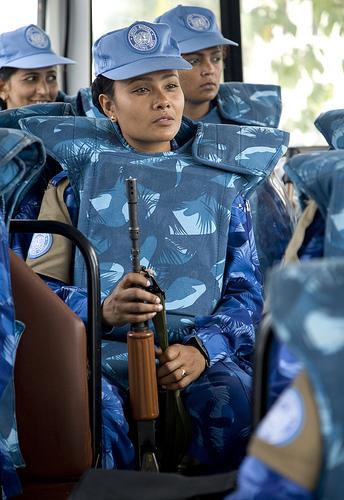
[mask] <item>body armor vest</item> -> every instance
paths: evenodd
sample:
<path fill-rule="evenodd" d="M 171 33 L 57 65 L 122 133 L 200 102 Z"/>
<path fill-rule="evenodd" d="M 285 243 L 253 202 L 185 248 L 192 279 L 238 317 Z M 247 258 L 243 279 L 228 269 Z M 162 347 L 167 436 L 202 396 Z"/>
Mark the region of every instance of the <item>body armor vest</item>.
<path fill-rule="evenodd" d="M 285 342 L 303 363 L 310 378 L 317 404 L 323 440 L 323 466 L 317 494 L 317 498 L 340 500 L 342 496 L 342 480 L 344 472 L 343 447 L 344 439 L 344 395 L 340 382 L 344 376 L 344 317 L 342 299 L 344 284 L 344 259 L 325 259 L 321 261 L 315 261 L 296 266 L 290 266 L 272 273 L 269 293 L 273 326 L 281 341 Z"/>
<path fill-rule="evenodd" d="M 0 161 L 2 186 L 1 197 L 1 206 L 4 219 L 7 224 L 16 207 L 24 197 L 30 185 L 38 179 L 45 162 L 45 152 L 41 141 L 27 132 L 4 128 L 0 128 Z"/>
<path fill-rule="evenodd" d="M 217 97 L 217 108 L 223 123 L 229 123 L 241 125 L 252 125 L 272 127 L 277 127 L 279 123 L 282 108 L 281 99 L 281 90 L 279 86 L 275 85 L 253 84 L 238 82 L 227 82 L 220 85 L 219 91 Z M 206 116 L 202 121 L 210 122 Z"/>
<path fill-rule="evenodd" d="M 11 153 L 15 158 L 17 172 L 16 176 L 12 178 L 13 189 L 6 190 L 5 200 L 6 206 L 6 215 L 7 219 L 13 216 L 16 210 L 26 195 L 36 196 L 39 191 L 41 200 L 48 181 L 57 171 L 55 166 L 50 163 L 45 164 L 45 150 L 42 143 L 30 134 L 18 132 L 11 134 L 8 140 L 14 141 L 11 149 Z M 49 104 L 40 104 L 10 109 L 4 111 L 0 113 L 0 132 L 4 129 L 20 129 L 20 120 L 34 116 L 64 116 L 75 115 L 70 104 L 58 103 L 51 103 Z M 3 162 L 8 162 L 8 158 L 4 156 Z M 25 183 L 21 180 L 25 175 Z M 16 146 L 15 141 L 19 144 Z M 10 168 L 9 165 L 5 168 Z M 18 153 L 16 147 L 18 147 Z"/>
<path fill-rule="evenodd" d="M 285 250 L 292 236 L 295 225 L 295 214 L 288 197 L 283 183 L 276 174 L 272 173 L 265 182 L 258 186 L 250 200 L 255 238 L 261 268 L 264 275 L 271 266 L 281 261 Z M 226 82 L 221 85 L 212 110 L 200 120 L 204 123 L 219 123 L 255 125 L 270 127 L 278 127 L 282 108 L 280 87 L 275 85 L 249 84 L 238 82 Z"/>
<path fill-rule="evenodd" d="M 318 129 L 323 135 L 331 148 L 332 149 L 344 149 L 344 109 L 338 109 L 336 110 L 332 110 L 321 114 L 315 121 L 315 125 Z"/>
<path fill-rule="evenodd" d="M 105 119 L 78 118 L 41 118 L 25 120 L 24 126 L 43 139 L 48 152 L 66 169 L 72 186 L 80 201 L 78 228 L 87 236 L 96 249 L 100 262 L 102 292 L 109 293 L 117 283 L 131 268 L 128 228 L 128 208 L 125 193 L 125 178 L 137 177 L 141 256 L 141 264 L 154 269 L 159 284 L 165 290 L 169 332 L 175 341 L 182 338 L 192 328 L 194 316 L 210 314 L 216 306 L 221 296 L 232 202 L 238 194 L 249 194 L 271 171 L 286 148 L 288 134 L 276 129 L 203 124 L 184 126 L 184 137 L 178 134 L 179 149 L 165 153 L 147 154 L 136 152 L 126 144 L 117 126 Z M 75 261 L 75 285 L 86 286 L 86 275 L 82 259 L 77 255 Z"/>
<path fill-rule="evenodd" d="M 296 155 L 286 164 L 285 169 L 295 186 L 301 199 L 304 194 L 315 201 L 326 223 L 325 231 L 324 252 L 324 257 L 340 256 L 344 256 L 344 201 L 343 197 L 344 181 L 344 151 L 323 151 L 300 155 Z"/>

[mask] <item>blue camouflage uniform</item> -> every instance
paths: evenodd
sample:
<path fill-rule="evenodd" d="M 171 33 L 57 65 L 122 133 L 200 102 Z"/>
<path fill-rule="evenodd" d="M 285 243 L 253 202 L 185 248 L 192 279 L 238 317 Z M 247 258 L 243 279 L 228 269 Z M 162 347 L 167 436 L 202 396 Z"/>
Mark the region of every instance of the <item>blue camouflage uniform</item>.
<path fill-rule="evenodd" d="M 69 96 L 60 91 L 55 103 L 36 104 L 22 107 L 3 110 L 0 114 L 0 128 L 13 128 L 20 129 L 20 119 L 37 115 L 62 116 L 75 115 L 99 117 L 103 116 L 92 103 L 91 92 L 91 88 L 81 88 L 76 96 Z M 36 219 L 38 216 L 44 192 L 50 180 L 61 170 L 58 164 L 51 159 L 53 158 L 48 158 L 45 167 L 42 171 L 40 176 L 35 183 L 30 183 L 29 188 L 25 195 L 19 203 L 16 203 L 15 208 L 12 214 L 12 218 L 19 219 Z M 17 255 L 25 259 L 31 242 L 32 234 L 19 233 L 11 236 L 10 241 L 10 245 Z"/>
<path fill-rule="evenodd" d="M 37 219 L 44 192 L 50 179 L 56 175 L 61 169 L 59 165 L 50 158 L 47 158 L 43 169 L 40 169 L 39 175 L 34 180 L 29 180 L 23 186 L 24 190 L 14 204 L 11 210 L 11 217 L 17 219 Z M 71 104 L 57 103 L 47 103 L 45 104 L 38 104 L 5 110 L 0 113 L 0 128 L 20 129 L 20 119 L 36 115 L 61 116 L 75 115 Z M 25 233 L 11 234 L 10 245 L 14 252 L 25 260 L 32 236 L 33 235 Z"/>
<path fill-rule="evenodd" d="M 272 273 L 269 291 L 273 326 L 280 340 L 286 343 L 296 354 L 307 371 L 316 415 L 311 415 L 303 393 L 293 386 L 285 391 L 257 429 L 258 445 L 253 446 L 251 454 L 243 463 L 240 469 L 238 490 L 225 500 L 274 499 L 328 499 L 341 500 L 343 492 L 342 484 L 343 470 L 342 450 L 344 435 L 344 400 L 339 381 L 343 376 L 344 321 L 342 303 L 342 292 L 344 284 L 344 258 L 325 259 L 321 261 L 310 261 L 301 265 L 291 265 Z M 284 455 L 283 463 L 277 458 L 287 450 L 290 456 Z M 316 418 L 310 425 L 310 418 Z"/>
<path fill-rule="evenodd" d="M 341 199 L 341 177 L 340 170 L 341 152 L 328 154 L 320 151 L 307 155 L 298 155 L 287 162 L 284 169 L 294 184 L 301 208 L 306 209 L 309 200 L 316 204 L 316 210 L 310 224 L 306 229 L 303 240 L 297 252 L 298 259 L 302 261 L 331 256 L 342 255 L 343 251 L 340 232 L 338 236 L 337 219 L 341 217 L 342 206 Z M 270 379 L 270 390 L 273 401 L 280 391 L 292 380 L 299 369 L 300 365 L 286 345 L 278 344 L 272 360 L 273 368 Z M 315 124 L 327 141 L 331 150 L 339 150 L 344 149 L 344 110 L 338 109 L 323 113 L 316 119 Z M 284 366 L 288 365 L 289 373 L 285 372 Z M 324 191 L 326 185 L 328 192 Z"/>
<path fill-rule="evenodd" d="M 299 345 L 298 339 L 305 338 L 305 333 L 298 331 L 299 325 L 303 325 L 306 310 L 302 310 L 299 320 L 293 314 L 293 305 L 287 307 L 291 297 L 285 297 L 284 288 L 290 286 L 287 280 L 294 280 L 296 288 L 303 289 L 303 306 L 307 309 L 313 307 L 319 316 L 326 314 L 327 318 L 318 318 L 316 329 L 325 346 L 327 341 L 333 345 L 333 340 L 330 334 L 334 329 L 330 324 L 327 329 L 323 321 L 330 322 L 331 314 L 336 318 L 339 310 L 335 312 L 337 298 L 341 293 L 339 289 L 343 266 L 335 261 L 330 265 L 326 259 L 323 264 L 309 264 L 309 268 L 301 267 L 297 274 L 286 269 L 285 287 L 281 287 L 281 276 L 277 273 L 270 293 L 272 304 L 272 316 L 277 331 L 281 330 L 279 345 L 281 352 L 278 359 L 274 381 L 277 394 L 290 382 L 301 369 L 304 362 L 308 372 L 314 375 L 313 381 L 317 392 L 317 402 L 320 406 L 320 414 L 324 420 L 331 413 L 329 409 L 335 404 L 334 413 L 342 410 L 344 405 L 339 395 L 332 396 L 334 388 L 326 388 L 326 403 L 324 403 L 323 387 L 317 385 L 322 374 L 322 366 L 330 365 L 322 383 L 339 379 L 340 364 L 334 364 L 331 357 L 326 357 L 323 365 L 324 352 L 318 357 L 309 358 L 309 353 L 302 352 L 306 347 Z M 307 229 L 304 240 L 298 252 L 301 261 L 322 257 L 342 257 L 344 253 L 344 244 L 342 223 L 344 219 L 342 190 L 344 180 L 343 176 L 344 152 L 338 150 L 343 148 L 344 126 L 344 110 L 334 110 L 323 114 L 316 121 L 316 125 L 328 141 L 332 151 L 314 153 L 294 156 L 286 165 L 286 170 L 295 185 L 301 201 L 306 197 L 315 201 L 318 209 L 311 224 Z M 278 473 L 275 468 L 268 465 L 254 456 L 250 456 L 245 459 L 239 475 L 239 490 L 229 499 L 278 498 L 284 499 L 293 498 L 320 498 L 318 492 L 315 497 L 312 491 L 305 489 L 291 481 L 285 473 Z M 341 487 L 338 480 L 339 473 L 331 471 L 331 493 L 322 493 L 321 498 L 341 498 Z M 325 468 L 337 470 L 340 466 L 335 455 L 333 459 L 329 457 L 330 449 L 338 446 L 338 440 L 326 446 Z M 292 326 L 288 325 L 289 337 L 282 335 L 282 324 L 287 322 L 287 318 L 280 319 L 283 303 L 283 314 L 286 309 Z M 327 441 L 337 434 L 328 428 L 327 421 L 323 431 L 324 439 Z M 322 481 L 317 488 L 326 490 L 328 482 Z M 283 373 L 283 367 L 289 359 L 289 373 Z M 299 304 L 299 299 L 291 293 L 293 304 Z M 307 292 L 312 294 L 311 302 L 306 302 Z M 282 293 L 283 297 L 277 301 L 273 296 Z M 332 354 L 337 357 L 337 350 L 334 345 Z M 327 348 L 317 345 L 322 352 Z M 321 368 L 318 374 L 314 366 Z M 314 276 L 314 285 L 309 284 Z M 333 422 L 333 414 L 328 421 Z M 270 414 L 275 413 L 272 407 Z M 278 310 L 278 316 L 273 312 Z"/>
<path fill-rule="evenodd" d="M 297 160 L 288 162 L 285 167 L 286 172 L 291 176 L 302 207 L 305 208 L 305 199 L 314 199 L 318 205 L 318 209 L 311 224 L 307 229 L 304 240 L 298 252 L 299 257 L 304 260 L 308 259 L 321 257 L 327 254 L 327 249 L 324 248 L 325 234 L 325 223 L 328 209 L 331 210 L 324 202 L 321 196 L 321 188 L 315 184 L 315 190 L 312 184 L 315 177 L 321 175 L 322 165 L 321 161 L 326 157 L 321 153 L 319 166 L 316 165 L 316 174 L 306 173 L 309 169 L 306 162 L 312 162 L 317 163 L 317 153 L 315 153 L 304 162 L 305 167 Z M 322 134 L 328 143 L 330 150 L 340 150 L 344 149 L 344 109 L 337 109 L 322 113 L 315 121 L 315 125 Z M 331 168 L 325 159 L 325 175 L 328 176 Z"/>
<path fill-rule="evenodd" d="M 57 160 L 68 173 L 72 188 L 64 190 L 64 200 L 69 210 L 70 217 L 86 235 L 97 249 L 100 261 L 102 292 L 107 294 L 124 274 L 131 269 L 124 181 L 130 175 L 138 178 L 142 209 L 140 224 L 142 234 L 141 263 L 153 268 L 167 295 L 167 314 L 170 341 L 188 343 L 195 335 L 206 351 L 209 365 L 200 378 L 183 391 L 184 402 L 193 419 L 194 437 L 189 452 L 210 470 L 223 470 L 236 466 L 242 457 L 249 430 L 249 404 L 252 366 L 251 359 L 254 342 L 254 329 L 260 319 L 262 304 L 262 290 L 250 220 L 245 203 L 239 194 L 249 193 L 269 173 L 285 150 L 288 135 L 276 129 L 200 124 L 196 126 L 186 122 L 177 138 L 178 146 L 171 152 L 152 155 L 138 154 L 125 142 L 117 126 L 105 119 L 99 120 L 78 117 L 48 118 L 24 119 L 21 125 L 42 138 L 49 154 Z M 127 383 L 117 368 L 128 358 L 124 342 L 128 328 L 111 331 L 103 347 L 103 372 L 113 385 L 124 387 Z M 50 281 L 55 291 L 86 321 L 86 301 L 83 265 L 77 255 L 74 264 L 74 288 L 64 285 L 58 280 Z M 31 266 L 38 272 L 45 274 L 39 260 L 49 258 L 49 249 L 37 248 L 34 238 L 29 253 Z M 212 216 L 202 208 L 204 202 L 212 209 Z M 241 149 L 238 149 L 237 135 L 241 134 Z M 193 193 L 187 188 L 192 177 Z M 207 186 L 207 199 L 203 193 L 205 182 Z M 209 255 L 201 251 L 205 244 Z"/>
<path fill-rule="evenodd" d="M 0 326 L 0 473 L 0 482 L 4 498 L 20 494 L 21 486 L 14 469 L 25 465 L 19 449 L 14 403 L 13 371 L 17 347 L 24 328 L 23 324 L 15 320 L 15 315 L 9 269 L 7 226 L 15 205 L 25 194 L 26 187 L 28 182 L 34 182 L 44 165 L 45 155 L 43 147 L 40 141 L 26 132 L 0 128 L 0 202 L 1 206 L 0 215 L 0 270 L 1 278 L 0 301 L 1 305 Z"/>
<path fill-rule="evenodd" d="M 279 337 L 291 347 L 302 362 L 310 379 L 317 407 L 319 425 L 321 433 L 321 465 L 318 469 L 318 475 L 313 491 L 316 498 L 341 500 L 343 492 L 342 484 L 343 470 L 342 447 L 344 435 L 344 399 L 338 380 L 342 380 L 344 339 L 342 297 L 344 271 L 343 258 L 333 258 L 332 256 L 321 261 L 315 261 L 299 266 L 290 266 L 272 278 L 270 293 L 275 296 L 281 281 L 284 285 L 278 300 L 271 300 L 271 310 L 273 323 Z M 332 199 L 326 185 L 325 189 Z M 333 235 L 328 235 L 330 240 Z"/>

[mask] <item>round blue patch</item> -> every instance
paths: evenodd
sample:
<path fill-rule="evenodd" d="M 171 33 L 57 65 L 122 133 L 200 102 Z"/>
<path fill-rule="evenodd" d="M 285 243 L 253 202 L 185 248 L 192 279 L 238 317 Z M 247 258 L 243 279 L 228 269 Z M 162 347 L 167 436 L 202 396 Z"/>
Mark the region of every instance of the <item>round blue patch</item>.
<path fill-rule="evenodd" d="M 305 415 L 304 401 L 300 392 L 295 388 L 289 388 L 281 395 L 257 428 L 257 437 L 266 443 L 277 446 L 285 446 L 294 441 L 300 433 L 304 427 Z"/>
<path fill-rule="evenodd" d="M 186 19 L 186 23 L 189 28 L 196 31 L 201 31 L 201 32 L 209 30 L 211 25 L 209 20 L 206 16 L 199 14 L 195 13 L 193 14 L 189 14 Z"/>
<path fill-rule="evenodd" d="M 135 49 L 141 52 L 148 52 L 153 50 L 156 48 L 158 41 L 158 37 L 156 32 L 150 27 L 144 24 L 136 24 L 128 31 L 128 41 L 131 46 Z"/>
<path fill-rule="evenodd" d="M 52 234 L 40 233 L 35 233 L 32 240 L 28 253 L 28 258 L 33 259 L 40 257 L 48 252 L 51 247 L 53 242 L 53 238 Z"/>
<path fill-rule="evenodd" d="M 25 33 L 25 37 L 28 43 L 34 47 L 36 48 L 43 49 L 48 48 L 50 44 L 49 39 L 46 33 L 37 27 L 33 26 L 32 26 L 27 29 Z"/>

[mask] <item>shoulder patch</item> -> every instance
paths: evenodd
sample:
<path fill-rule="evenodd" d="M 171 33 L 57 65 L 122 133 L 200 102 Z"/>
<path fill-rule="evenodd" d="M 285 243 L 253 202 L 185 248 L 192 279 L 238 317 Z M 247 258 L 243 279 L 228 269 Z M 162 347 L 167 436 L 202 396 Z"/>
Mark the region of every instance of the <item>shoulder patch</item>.
<path fill-rule="evenodd" d="M 298 389 L 293 387 L 286 390 L 280 397 L 270 410 L 257 429 L 257 437 L 261 440 L 269 444 L 276 446 L 285 446 L 289 444 L 297 438 L 303 429 L 305 420 L 305 407 L 303 397 Z"/>
<path fill-rule="evenodd" d="M 32 240 L 28 253 L 28 258 L 33 259 L 40 257 L 48 252 L 51 247 L 53 242 L 53 238 L 52 234 L 46 233 L 35 233 Z"/>

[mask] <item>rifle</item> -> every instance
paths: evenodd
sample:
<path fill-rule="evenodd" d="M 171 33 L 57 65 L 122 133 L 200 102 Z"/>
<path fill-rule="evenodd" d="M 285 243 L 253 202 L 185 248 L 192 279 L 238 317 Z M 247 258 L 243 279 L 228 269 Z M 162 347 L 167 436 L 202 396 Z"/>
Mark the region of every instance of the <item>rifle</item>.
<path fill-rule="evenodd" d="M 132 415 L 137 424 L 138 452 L 139 466 L 142 471 L 159 472 L 156 456 L 155 429 L 155 420 L 159 414 L 158 398 L 153 331 L 149 329 L 146 321 L 130 325 L 132 330 L 127 333 L 128 353 L 129 388 Z M 133 272 L 141 272 L 139 253 L 139 231 L 137 211 L 137 192 L 136 179 L 130 178 L 126 180 L 129 215 L 129 234 L 132 246 L 131 255 Z"/>

